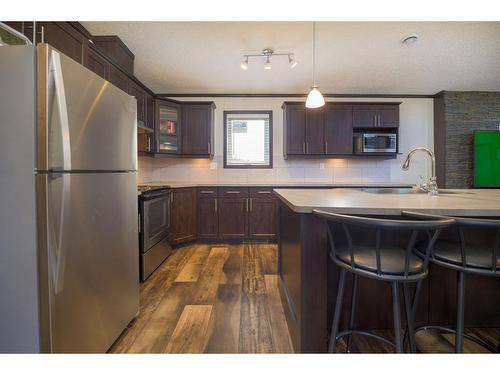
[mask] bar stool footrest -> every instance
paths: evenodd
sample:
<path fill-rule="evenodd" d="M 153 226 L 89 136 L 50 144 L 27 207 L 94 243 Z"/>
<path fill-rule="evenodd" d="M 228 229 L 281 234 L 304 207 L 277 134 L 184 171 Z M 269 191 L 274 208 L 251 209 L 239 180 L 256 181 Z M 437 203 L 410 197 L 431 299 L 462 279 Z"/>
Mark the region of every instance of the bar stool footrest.
<path fill-rule="evenodd" d="M 415 329 L 415 334 L 420 331 L 435 330 L 441 331 L 449 333 L 456 334 L 456 330 L 450 327 L 435 325 L 427 325 L 423 326 L 420 326 Z M 493 353 L 498 353 L 498 348 L 494 347 L 490 344 L 480 339 L 474 337 L 470 335 L 464 333 L 464 338 L 465 338 L 481 346 L 489 351 Z"/>
<path fill-rule="evenodd" d="M 335 339 L 336 341 L 341 338 L 345 336 L 360 335 L 369 337 L 380 340 L 393 347 L 395 347 L 395 344 L 389 340 L 381 336 L 367 331 L 359 330 L 345 330 L 338 333 Z"/>

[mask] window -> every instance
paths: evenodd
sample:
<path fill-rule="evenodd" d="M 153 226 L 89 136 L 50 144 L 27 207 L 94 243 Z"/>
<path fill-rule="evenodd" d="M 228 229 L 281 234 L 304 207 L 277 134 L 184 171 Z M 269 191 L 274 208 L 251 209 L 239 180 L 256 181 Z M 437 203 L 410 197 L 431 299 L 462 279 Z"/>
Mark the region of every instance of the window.
<path fill-rule="evenodd" d="M 224 111 L 224 168 L 272 168 L 272 111 Z"/>

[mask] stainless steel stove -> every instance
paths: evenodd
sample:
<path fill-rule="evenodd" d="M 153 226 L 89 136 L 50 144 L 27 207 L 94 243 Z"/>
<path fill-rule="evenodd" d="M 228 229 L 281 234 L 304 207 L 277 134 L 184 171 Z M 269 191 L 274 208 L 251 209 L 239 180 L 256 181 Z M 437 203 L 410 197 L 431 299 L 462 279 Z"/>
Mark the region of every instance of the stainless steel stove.
<path fill-rule="evenodd" d="M 165 185 L 159 186 L 139 185 L 138 190 L 141 194 L 138 196 L 139 200 L 139 240 L 140 262 L 140 277 L 141 281 L 146 280 L 157 267 L 170 255 L 172 248 L 169 242 L 169 233 L 171 217 L 171 196 L 172 192 L 170 186 Z"/>

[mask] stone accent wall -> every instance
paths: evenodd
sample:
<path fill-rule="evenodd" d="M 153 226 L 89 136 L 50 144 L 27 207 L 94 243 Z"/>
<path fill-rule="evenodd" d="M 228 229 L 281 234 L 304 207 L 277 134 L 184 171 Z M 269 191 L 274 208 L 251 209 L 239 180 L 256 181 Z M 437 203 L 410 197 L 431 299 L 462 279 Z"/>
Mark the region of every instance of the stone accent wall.
<path fill-rule="evenodd" d="M 473 180 L 473 130 L 499 130 L 500 122 L 500 92 L 461 92 L 443 91 L 444 105 L 445 152 L 445 188 L 468 188 L 472 186 Z"/>

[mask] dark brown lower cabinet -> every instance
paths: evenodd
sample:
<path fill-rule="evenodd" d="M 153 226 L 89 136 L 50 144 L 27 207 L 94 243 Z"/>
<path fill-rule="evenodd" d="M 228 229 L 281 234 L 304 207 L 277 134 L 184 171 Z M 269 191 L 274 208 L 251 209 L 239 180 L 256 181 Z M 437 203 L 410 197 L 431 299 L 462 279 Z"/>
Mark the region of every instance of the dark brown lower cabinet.
<path fill-rule="evenodd" d="M 208 198 L 198 198 L 197 217 L 197 221 L 198 239 L 218 239 L 218 197 L 210 197 Z"/>
<path fill-rule="evenodd" d="M 219 215 L 219 239 L 243 239 L 247 237 L 248 219 L 248 212 L 249 198 L 223 198 L 219 198 L 218 210 Z"/>
<path fill-rule="evenodd" d="M 171 217 L 171 241 L 173 245 L 175 245 L 196 239 L 196 227 L 197 221 L 196 219 L 197 215 L 196 188 L 183 188 L 181 189 L 174 189 L 172 194 Z"/>
<path fill-rule="evenodd" d="M 248 220 L 248 237 L 252 239 L 277 239 L 277 209 L 278 205 L 277 198 L 250 198 Z"/>

